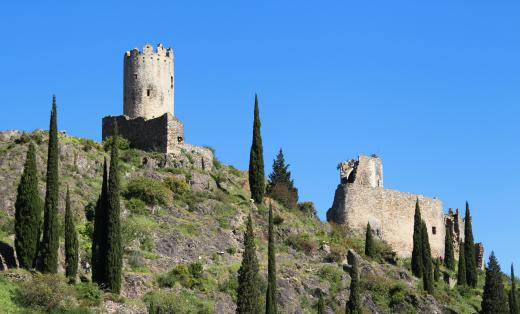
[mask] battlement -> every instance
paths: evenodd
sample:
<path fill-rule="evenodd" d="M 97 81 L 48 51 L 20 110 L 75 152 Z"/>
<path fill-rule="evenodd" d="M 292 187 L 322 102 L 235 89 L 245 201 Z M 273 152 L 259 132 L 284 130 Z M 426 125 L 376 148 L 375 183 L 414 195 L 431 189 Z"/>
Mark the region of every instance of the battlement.
<path fill-rule="evenodd" d="M 168 58 L 173 59 L 174 56 L 172 48 L 165 48 L 162 43 L 158 44 L 155 50 L 154 49 L 151 44 L 147 43 L 143 47 L 141 51 L 140 52 L 138 48 L 135 48 L 130 51 L 125 52 L 125 58 L 134 58 L 140 56 L 151 56 L 156 55 L 161 57 L 163 56 Z"/>

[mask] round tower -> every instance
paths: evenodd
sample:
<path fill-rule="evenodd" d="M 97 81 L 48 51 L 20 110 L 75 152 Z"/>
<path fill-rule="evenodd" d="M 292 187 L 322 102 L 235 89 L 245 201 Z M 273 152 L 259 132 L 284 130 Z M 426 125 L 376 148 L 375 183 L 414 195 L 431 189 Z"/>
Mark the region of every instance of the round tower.
<path fill-rule="evenodd" d="M 174 61 L 173 50 L 170 48 L 164 48 L 162 44 L 158 44 L 156 52 L 150 44 L 145 44 L 141 52 L 136 48 L 125 53 L 124 58 L 124 114 L 132 118 L 142 117 L 146 119 L 158 118 L 168 112 L 174 114 Z"/>

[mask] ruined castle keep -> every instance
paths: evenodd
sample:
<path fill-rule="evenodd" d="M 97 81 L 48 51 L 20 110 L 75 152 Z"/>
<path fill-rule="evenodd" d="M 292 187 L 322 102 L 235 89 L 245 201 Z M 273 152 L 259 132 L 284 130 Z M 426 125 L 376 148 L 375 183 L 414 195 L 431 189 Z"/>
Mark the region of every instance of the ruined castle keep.
<path fill-rule="evenodd" d="M 180 154 L 183 150 L 199 155 L 202 159 L 201 164 L 210 167 L 212 163 L 213 155 L 209 149 L 184 143 L 184 126 L 174 115 L 174 54 L 172 48 L 165 48 L 162 44 L 158 44 L 155 50 L 150 44 L 146 44 L 140 51 L 136 48 L 125 53 L 123 57 L 124 72 L 123 87 L 123 115 L 104 117 L 102 123 L 102 138 L 105 139 L 113 134 L 115 121 L 117 123 L 119 134 L 128 140 L 131 147 L 149 151 L 156 151 L 172 155 Z"/>

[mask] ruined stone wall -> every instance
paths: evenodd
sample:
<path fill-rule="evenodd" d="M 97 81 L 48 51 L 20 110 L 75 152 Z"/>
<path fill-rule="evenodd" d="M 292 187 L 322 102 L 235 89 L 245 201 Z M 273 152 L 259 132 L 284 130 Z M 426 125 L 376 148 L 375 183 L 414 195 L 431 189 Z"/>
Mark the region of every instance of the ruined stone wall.
<path fill-rule="evenodd" d="M 123 92 L 124 114 L 131 118 L 142 117 L 146 119 L 151 119 L 159 117 L 166 113 L 174 113 L 174 61 L 173 50 L 170 48 L 166 49 L 160 43 L 157 47 L 155 53 L 153 48 L 150 44 L 146 44 L 141 52 L 136 48 L 124 54 L 124 90 Z"/>

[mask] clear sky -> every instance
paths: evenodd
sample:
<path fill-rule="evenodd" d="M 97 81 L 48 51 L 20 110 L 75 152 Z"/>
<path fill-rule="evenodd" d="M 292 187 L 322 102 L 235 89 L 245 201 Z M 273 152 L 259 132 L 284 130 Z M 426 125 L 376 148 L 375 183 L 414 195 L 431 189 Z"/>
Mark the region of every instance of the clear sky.
<path fill-rule="evenodd" d="M 442 198 L 445 207 L 463 208 L 466 200 L 471 203 L 475 240 L 484 242 L 487 253 L 493 249 L 505 270 L 512 261 L 520 268 L 520 199 L 520 142 L 520 88 L 520 2 L 512 1 L 269 1 L 89 1 L 81 5 L 68 1 L 10 1 L 2 4 L 0 12 L 1 41 L 0 78 L 1 102 L 0 129 L 23 129 L 47 128 L 52 93 L 57 94 L 60 128 L 72 135 L 100 140 L 102 116 L 122 114 L 122 71 L 124 52 L 147 42 L 175 47 L 175 115 L 184 122 L 187 142 L 215 147 L 219 159 L 242 169 L 247 168 L 251 135 L 253 101 L 255 92 L 259 95 L 267 172 L 277 151 L 282 146 L 302 199 L 314 201 L 322 218 L 332 202 L 338 180 L 337 162 L 374 152 L 383 157 L 385 187 Z"/>

